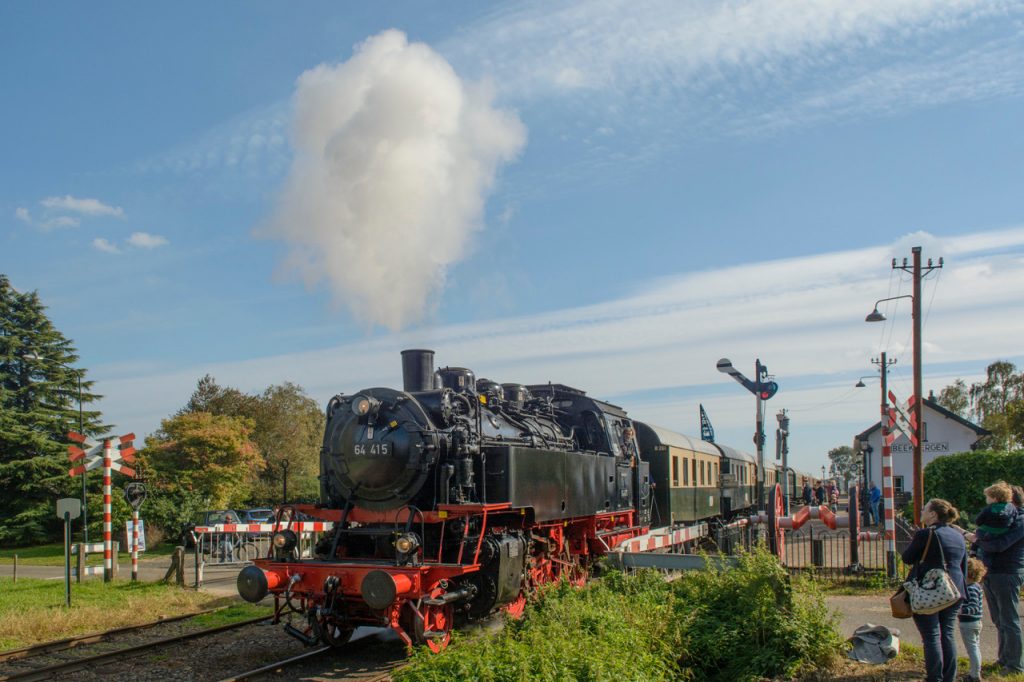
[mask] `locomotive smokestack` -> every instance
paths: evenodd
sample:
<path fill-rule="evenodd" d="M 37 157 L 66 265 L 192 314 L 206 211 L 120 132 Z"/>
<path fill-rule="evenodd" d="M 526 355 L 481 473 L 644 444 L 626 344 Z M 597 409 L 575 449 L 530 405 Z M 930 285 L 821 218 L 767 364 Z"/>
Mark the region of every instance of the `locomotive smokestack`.
<path fill-rule="evenodd" d="M 434 351 L 422 349 L 410 349 L 402 351 L 403 389 L 407 392 L 416 392 L 432 390 L 434 386 Z"/>

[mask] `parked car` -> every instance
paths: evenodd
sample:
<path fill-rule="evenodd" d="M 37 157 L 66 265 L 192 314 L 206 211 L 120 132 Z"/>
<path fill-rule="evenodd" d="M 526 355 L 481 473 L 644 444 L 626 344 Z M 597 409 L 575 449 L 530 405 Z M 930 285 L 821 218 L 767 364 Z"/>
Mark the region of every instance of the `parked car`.
<path fill-rule="evenodd" d="M 238 513 L 233 510 L 210 510 L 198 513 L 192 520 L 183 527 L 181 535 L 181 544 L 186 547 L 194 547 L 195 543 L 192 536 L 192 531 L 198 526 L 211 526 L 216 524 L 229 523 L 243 523 Z"/>
<path fill-rule="evenodd" d="M 273 509 L 267 508 L 256 508 L 254 509 L 249 509 L 244 511 L 242 516 L 243 520 L 243 523 L 272 523 L 274 519 L 274 513 Z"/>

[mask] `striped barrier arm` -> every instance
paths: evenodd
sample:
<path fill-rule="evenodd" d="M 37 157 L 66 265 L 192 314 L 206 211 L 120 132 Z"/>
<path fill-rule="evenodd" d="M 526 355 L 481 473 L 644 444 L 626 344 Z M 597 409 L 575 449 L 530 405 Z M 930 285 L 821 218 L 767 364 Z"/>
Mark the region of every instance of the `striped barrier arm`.
<path fill-rule="evenodd" d="M 283 524 L 279 525 L 274 523 L 250 524 L 233 524 L 229 523 L 206 526 L 196 526 L 194 532 L 198 534 L 213 533 L 251 533 L 272 532 L 287 529 L 299 532 L 323 532 L 333 528 L 333 522 L 293 522 L 290 526 Z"/>
<path fill-rule="evenodd" d="M 707 536 L 709 526 L 705 523 L 700 523 L 692 526 L 672 531 L 667 528 L 653 530 L 644 535 L 624 541 L 617 546 L 615 550 L 629 553 L 646 552 L 686 543 Z"/>

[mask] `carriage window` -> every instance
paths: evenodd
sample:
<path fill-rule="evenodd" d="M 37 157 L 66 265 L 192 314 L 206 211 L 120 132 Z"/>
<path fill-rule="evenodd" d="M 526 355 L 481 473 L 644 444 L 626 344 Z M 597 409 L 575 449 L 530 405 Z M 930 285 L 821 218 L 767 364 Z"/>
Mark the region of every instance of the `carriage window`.
<path fill-rule="evenodd" d="M 672 456 L 672 484 L 675 488 L 679 486 L 679 460 L 678 456 Z"/>

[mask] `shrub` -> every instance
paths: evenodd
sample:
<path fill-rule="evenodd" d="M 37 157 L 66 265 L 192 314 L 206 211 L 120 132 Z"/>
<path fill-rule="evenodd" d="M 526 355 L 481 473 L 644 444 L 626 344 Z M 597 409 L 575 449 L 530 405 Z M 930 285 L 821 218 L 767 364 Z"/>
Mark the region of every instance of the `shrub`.
<path fill-rule="evenodd" d="M 658 572 L 643 572 L 630 576 L 615 572 L 579 591 L 563 583 L 543 591 L 539 599 L 529 606 L 523 620 L 508 622 L 500 633 L 472 638 L 456 636 L 451 647 L 438 656 L 421 649 L 415 654 L 409 666 L 395 673 L 394 680 L 515 682 L 530 680 L 756 680 L 764 677 L 791 676 L 807 669 L 826 665 L 840 649 L 841 638 L 818 590 L 808 581 L 791 582 L 785 570 L 766 552 L 742 556 L 739 567 L 722 571 L 689 572 L 673 583 L 666 583 Z"/>
<path fill-rule="evenodd" d="M 934 459 L 924 469 L 925 501 L 932 498 L 946 499 L 956 507 L 968 523 L 985 505 L 983 489 L 998 480 L 1004 480 L 1012 484 L 1024 483 L 1024 451 L 1005 452 L 985 450 L 952 454 Z"/>

